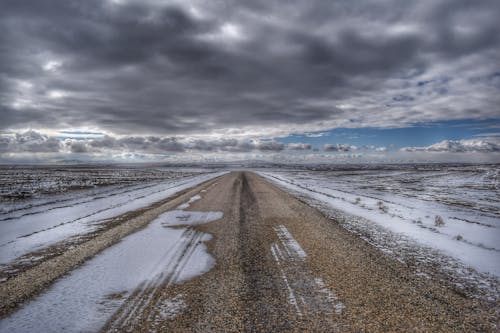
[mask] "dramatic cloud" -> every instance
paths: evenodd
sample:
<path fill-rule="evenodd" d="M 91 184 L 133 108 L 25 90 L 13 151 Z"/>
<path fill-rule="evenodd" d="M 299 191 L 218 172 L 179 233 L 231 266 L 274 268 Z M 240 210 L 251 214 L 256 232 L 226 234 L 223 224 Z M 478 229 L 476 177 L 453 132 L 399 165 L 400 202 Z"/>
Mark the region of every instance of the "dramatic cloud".
<path fill-rule="evenodd" d="M 445 140 L 426 147 L 405 147 L 401 149 L 401 151 L 408 152 L 439 152 L 462 153 L 474 152 L 487 153 L 500 153 L 500 140 L 492 141 L 474 139 L 471 140 Z"/>
<path fill-rule="evenodd" d="M 451 141 L 443 141 L 427 147 L 408 147 L 397 150 L 379 146 L 355 146 L 347 144 L 326 144 L 321 150 L 312 145 L 303 143 L 293 143 L 285 144 L 272 140 L 248 139 L 194 139 L 190 137 L 124 136 L 116 137 L 108 135 L 85 139 L 81 137 L 71 138 L 57 137 L 30 130 L 25 132 L 15 132 L 0 134 L 0 163 L 25 162 L 29 163 L 38 162 L 110 161 L 166 161 L 177 162 L 182 161 L 191 162 L 239 160 L 260 160 L 281 163 L 363 163 L 367 162 L 396 163 L 421 161 L 434 162 L 471 162 L 470 153 L 474 154 L 474 161 L 491 162 L 499 162 L 500 143 L 497 138 Z M 83 133 L 73 133 L 79 136 Z"/>
<path fill-rule="evenodd" d="M 6 0 L 0 7 L 0 129 L 60 129 L 86 127 L 116 135 L 138 136 L 121 141 L 104 140 L 93 145 L 71 144 L 71 151 L 82 152 L 107 144 L 122 146 L 128 149 L 151 149 L 174 152 L 189 149 L 201 151 L 225 150 L 232 151 L 255 149 L 266 151 L 282 151 L 285 146 L 267 141 L 250 144 L 194 141 L 187 144 L 168 137 L 198 135 L 235 138 L 239 136 L 259 138 L 344 127 L 374 127 L 403 126 L 417 122 L 452 119 L 497 117 L 500 103 L 500 2 L 496 0 L 465 1 L 461 0 L 383 1 L 331 1 L 317 0 L 300 2 L 266 1 L 220 1 L 58 0 Z M 57 144 L 40 140 L 28 149 L 53 149 Z"/>
<path fill-rule="evenodd" d="M 166 137 L 151 136 L 145 137 L 134 136 L 117 138 L 110 136 L 104 136 L 100 138 L 86 140 L 76 139 L 67 139 L 63 140 L 33 131 L 0 135 L 0 155 L 7 153 L 11 154 L 31 152 L 40 153 L 103 153 L 114 154 L 125 153 L 158 154 L 189 152 L 223 152 L 244 153 L 256 151 L 263 152 L 281 152 L 287 147 L 282 143 L 270 140 L 238 140 L 234 139 L 206 140 L 186 138 Z"/>
<path fill-rule="evenodd" d="M 15 153 L 34 152 L 42 153 L 59 152 L 61 148 L 61 142 L 55 138 L 40 134 L 34 131 L 28 131 L 23 133 L 16 133 L 13 135 L 0 135 L 0 154 L 7 152 Z"/>

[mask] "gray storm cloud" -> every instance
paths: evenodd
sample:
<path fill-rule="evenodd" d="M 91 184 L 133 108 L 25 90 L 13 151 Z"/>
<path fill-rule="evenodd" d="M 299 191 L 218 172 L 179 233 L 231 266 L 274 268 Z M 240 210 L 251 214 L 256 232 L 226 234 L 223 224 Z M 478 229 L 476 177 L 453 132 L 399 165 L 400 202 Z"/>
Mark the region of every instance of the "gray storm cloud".
<path fill-rule="evenodd" d="M 0 3 L 0 129 L 48 128 L 56 130 L 84 126 L 116 134 L 137 135 L 126 140 L 109 139 L 89 144 L 71 144 L 72 151 L 82 152 L 112 144 L 137 149 L 167 151 L 200 150 L 244 151 L 251 149 L 278 151 L 285 149 L 284 145 L 265 141 L 253 144 L 230 141 L 181 143 L 169 136 L 214 133 L 255 133 L 260 136 L 343 127 L 376 127 L 399 126 L 431 120 L 497 117 L 500 103 L 500 46 L 500 1 L 429 0 L 409 2 L 397 0 L 377 1 L 328 1 L 318 0 L 301 2 L 265 1 L 197 1 L 169 3 L 146 1 L 7 0 Z M 56 142 L 41 141 L 23 149 L 55 149 Z"/>
<path fill-rule="evenodd" d="M 353 150 L 357 150 L 358 148 L 355 146 L 347 144 L 326 144 L 322 147 L 325 151 L 344 152 L 348 152 Z"/>

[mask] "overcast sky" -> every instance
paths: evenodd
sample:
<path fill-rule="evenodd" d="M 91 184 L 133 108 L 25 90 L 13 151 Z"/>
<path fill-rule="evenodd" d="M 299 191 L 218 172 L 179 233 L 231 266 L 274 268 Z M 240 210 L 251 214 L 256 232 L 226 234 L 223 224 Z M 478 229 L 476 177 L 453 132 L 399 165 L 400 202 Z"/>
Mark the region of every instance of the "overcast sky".
<path fill-rule="evenodd" d="M 147 0 L 2 0 L 0 7 L 0 162 L 50 162 L 66 160 L 174 161 L 184 160 L 264 159 L 286 161 L 356 162 L 377 161 L 471 161 L 500 162 L 500 1 L 496 0 L 386 0 L 230 1 L 183 0 L 173 1 Z"/>

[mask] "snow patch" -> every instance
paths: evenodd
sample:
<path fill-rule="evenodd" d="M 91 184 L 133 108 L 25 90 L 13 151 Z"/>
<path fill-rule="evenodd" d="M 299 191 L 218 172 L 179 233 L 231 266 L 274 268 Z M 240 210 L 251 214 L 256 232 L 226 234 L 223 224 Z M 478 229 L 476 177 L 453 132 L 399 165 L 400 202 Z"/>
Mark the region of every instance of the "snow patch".
<path fill-rule="evenodd" d="M 178 206 L 178 209 L 182 209 L 181 210 L 189 208 L 190 204 L 196 201 L 201 199 L 201 197 L 200 195 L 196 195 L 192 197 L 188 200 L 189 201 Z"/>
<path fill-rule="evenodd" d="M 181 226 L 196 225 L 208 223 L 222 218 L 223 214 L 222 212 L 199 212 L 195 211 L 173 210 L 174 211 L 169 211 L 159 216 L 158 219 L 162 225 L 166 227 Z"/>
<path fill-rule="evenodd" d="M 289 281 L 288 283 L 288 278 L 283 269 L 282 266 L 281 262 L 279 258 L 282 254 L 278 255 L 280 251 L 276 244 L 272 244 L 271 249 L 272 254 L 281 273 L 281 276 L 287 289 L 288 293 L 288 300 L 290 304 L 294 306 L 298 315 L 301 316 L 303 315 L 302 311 L 298 304 L 296 296 L 294 291 L 291 287 Z"/>
<path fill-rule="evenodd" d="M 305 258 L 307 255 L 306 253 L 299 244 L 293 237 L 286 227 L 282 225 L 273 227 L 284 248 L 290 256 L 301 258 Z"/>
<path fill-rule="evenodd" d="M 191 279 L 208 271 L 214 266 L 215 260 L 207 251 L 205 242 L 211 239 L 211 235 L 195 230 L 192 226 L 213 221 L 223 217 L 222 212 L 191 212 L 176 210 L 160 215 L 145 228 L 124 238 L 117 244 L 108 248 L 92 259 L 56 282 L 43 293 L 23 306 L 19 310 L 0 322 L 0 332 L 80 332 L 99 331 L 112 315 L 117 313 L 117 320 L 110 325 L 120 331 L 132 328 L 146 311 L 146 307 L 153 299 L 160 300 L 154 305 L 159 317 L 153 317 L 152 322 L 171 318 L 186 307 L 181 295 L 171 299 L 161 300 L 160 288 Z M 110 295 L 122 295 L 125 297 L 110 297 Z"/>

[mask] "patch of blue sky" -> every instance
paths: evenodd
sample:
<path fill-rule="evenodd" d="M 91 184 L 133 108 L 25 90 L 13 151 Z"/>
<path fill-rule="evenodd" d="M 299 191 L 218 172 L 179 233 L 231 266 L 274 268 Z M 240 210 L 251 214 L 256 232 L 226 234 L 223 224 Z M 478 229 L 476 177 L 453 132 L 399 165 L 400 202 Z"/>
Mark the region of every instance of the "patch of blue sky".
<path fill-rule="evenodd" d="M 80 141 L 84 141 L 93 140 L 97 138 L 95 137 L 84 137 L 66 136 L 56 136 L 57 139 L 61 141 L 68 140 L 68 139 Z"/>
<path fill-rule="evenodd" d="M 97 138 L 101 138 L 106 135 L 105 134 L 101 132 L 91 131 L 59 131 L 60 135 L 56 136 L 57 139 L 63 141 L 67 139 L 84 141 L 87 140 L 92 140 Z"/>
<path fill-rule="evenodd" d="M 62 134 L 77 135 L 103 135 L 105 134 L 101 132 L 83 131 L 60 131 L 58 132 Z"/>
<path fill-rule="evenodd" d="M 367 145 L 380 146 L 396 149 L 409 146 L 427 146 L 445 140 L 462 140 L 478 138 L 480 136 L 485 137 L 490 133 L 493 135 L 499 132 L 500 122 L 500 118 L 482 120 L 472 119 L 452 120 L 424 123 L 414 124 L 413 126 L 401 128 L 374 128 L 370 127 L 360 128 L 338 128 L 327 131 L 321 131 L 322 135 L 314 136 L 315 133 L 297 134 L 290 135 L 286 137 L 278 138 L 275 140 L 285 143 L 293 143 L 298 142 L 311 144 L 314 147 L 320 148 L 325 144 L 349 144 L 359 146 Z"/>

